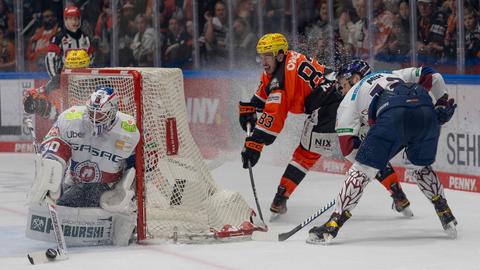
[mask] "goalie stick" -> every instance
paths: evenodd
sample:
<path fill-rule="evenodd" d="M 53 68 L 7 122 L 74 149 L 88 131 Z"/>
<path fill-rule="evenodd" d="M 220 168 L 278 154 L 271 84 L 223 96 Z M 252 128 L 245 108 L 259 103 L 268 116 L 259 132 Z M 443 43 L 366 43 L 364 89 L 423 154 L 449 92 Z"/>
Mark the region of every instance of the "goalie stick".
<path fill-rule="evenodd" d="M 291 230 L 287 232 L 278 234 L 273 233 L 259 232 L 253 232 L 252 237 L 253 240 L 262 241 L 285 241 L 297 232 L 306 226 L 318 217 L 327 211 L 334 205 L 335 205 L 335 199 L 334 199 L 329 202 L 322 208 L 318 210 L 309 217 L 303 221 L 301 223 Z"/>
<path fill-rule="evenodd" d="M 250 161 L 248 161 L 248 167 L 250 180 L 254 197 L 257 209 L 260 219 L 263 224 L 260 224 L 264 227 L 264 231 L 268 231 L 268 228 L 264 220 L 256 191 L 252 168 Z M 247 136 L 251 136 L 251 127 L 250 123 L 247 123 Z"/>
<path fill-rule="evenodd" d="M 67 249 L 66 244 L 57 211 L 56 210 L 56 206 L 54 200 L 53 201 L 48 193 L 45 200 L 46 205 L 48 209 L 51 220 L 55 238 L 57 245 L 57 249 L 48 249 L 44 252 L 40 251 L 27 254 L 27 258 L 28 258 L 31 264 L 37 264 L 44 263 L 49 261 L 58 260 L 63 260 L 68 259 Z M 31 119 L 26 119 L 26 124 L 31 133 L 33 147 L 36 154 L 39 154 L 39 148 L 38 148 L 36 136 Z"/>

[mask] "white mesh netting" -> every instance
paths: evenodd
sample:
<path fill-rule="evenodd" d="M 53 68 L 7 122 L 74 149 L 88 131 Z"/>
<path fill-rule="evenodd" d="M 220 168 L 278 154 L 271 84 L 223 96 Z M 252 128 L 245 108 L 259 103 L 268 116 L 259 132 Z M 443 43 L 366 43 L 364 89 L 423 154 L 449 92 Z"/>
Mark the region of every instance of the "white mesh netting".
<path fill-rule="evenodd" d="M 143 180 L 145 193 L 146 225 L 148 236 L 156 238 L 169 238 L 173 236 L 211 234 L 211 229 L 220 230 L 227 224 L 237 227 L 251 218 L 252 210 L 238 193 L 220 189 L 214 182 L 189 130 L 183 87 L 183 76 L 180 69 L 146 68 L 117 68 L 113 69 L 93 69 L 75 72 L 69 71 L 63 74 L 62 84 L 67 91 L 67 106 L 83 104 L 97 86 L 111 86 L 119 95 L 120 110 L 136 117 L 138 110 L 134 100 L 134 91 L 140 91 L 143 105 L 142 119 L 143 129 L 143 161 L 144 167 Z M 135 70 L 141 74 L 141 89 L 136 89 L 135 78 L 128 70 Z M 174 139 L 178 137 L 178 145 Z"/>

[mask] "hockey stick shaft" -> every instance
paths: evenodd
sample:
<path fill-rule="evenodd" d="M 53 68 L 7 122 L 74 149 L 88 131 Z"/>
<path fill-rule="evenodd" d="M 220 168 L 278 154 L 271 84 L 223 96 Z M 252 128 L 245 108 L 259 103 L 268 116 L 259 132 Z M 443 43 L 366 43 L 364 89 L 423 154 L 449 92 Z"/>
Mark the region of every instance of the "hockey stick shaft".
<path fill-rule="evenodd" d="M 329 202 L 322 208 L 318 210 L 305 220 L 294 228 L 288 232 L 282 233 L 278 235 L 278 241 L 285 241 L 297 232 L 303 228 L 328 210 L 334 205 L 335 205 L 335 199 L 334 199 Z"/>
<path fill-rule="evenodd" d="M 263 216 L 260 205 L 259 203 L 255 185 L 252 167 L 250 161 L 248 161 L 248 167 L 250 179 L 251 184 L 255 201 L 257 209 L 260 219 L 265 227 L 267 227 L 265 222 Z M 250 123 L 247 123 L 247 135 L 250 136 L 251 134 L 251 127 Z"/>
<path fill-rule="evenodd" d="M 67 249 L 62 228 L 61 227 L 60 219 L 58 218 L 58 214 L 56 208 L 55 201 L 47 194 L 45 202 L 49 211 L 50 217 L 52 221 L 52 224 L 57 245 L 58 249 L 60 255 L 67 256 Z M 39 154 L 39 148 L 37 144 L 37 140 L 35 131 L 31 119 L 27 119 L 26 124 L 31 133 L 32 138 L 32 142 L 36 154 Z"/>

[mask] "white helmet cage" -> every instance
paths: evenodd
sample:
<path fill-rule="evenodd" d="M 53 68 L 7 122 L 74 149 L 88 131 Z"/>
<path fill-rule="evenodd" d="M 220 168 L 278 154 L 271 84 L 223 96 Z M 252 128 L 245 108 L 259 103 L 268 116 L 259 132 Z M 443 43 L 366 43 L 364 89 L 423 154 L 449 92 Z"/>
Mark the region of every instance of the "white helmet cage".
<path fill-rule="evenodd" d="M 90 97 L 86 104 L 87 108 L 88 117 L 92 126 L 93 131 L 92 135 L 99 136 L 105 132 L 110 130 L 113 125 L 118 109 L 118 97 L 111 87 L 99 87 Z"/>

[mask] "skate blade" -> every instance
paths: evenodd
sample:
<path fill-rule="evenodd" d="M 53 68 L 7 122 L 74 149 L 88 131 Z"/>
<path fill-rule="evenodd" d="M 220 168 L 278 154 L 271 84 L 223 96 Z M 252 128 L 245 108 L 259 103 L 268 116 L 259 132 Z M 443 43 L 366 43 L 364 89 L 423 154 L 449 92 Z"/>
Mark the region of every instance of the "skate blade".
<path fill-rule="evenodd" d="M 312 234 L 309 234 L 306 240 L 306 243 L 316 245 L 329 245 L 333 238 L 330 234 L 323 234 L 324 239 L 320 239 L 315 233 L 310 233 Z"/>
<path fill-rule="evenodd" d="M 410 218 L 414 216 L 413 212 L 411 211 L 410 207 L 407 207 L 403 209 L 400 213 L 405 217 Z"/>
<path fill-rule="evenodd" d="M 452 239 L 457 239 L 457 233 L 456 226 L 457 222 L 455 220 L 451 222 L 444 226 L 444 230 L 448 237 Z"/>

